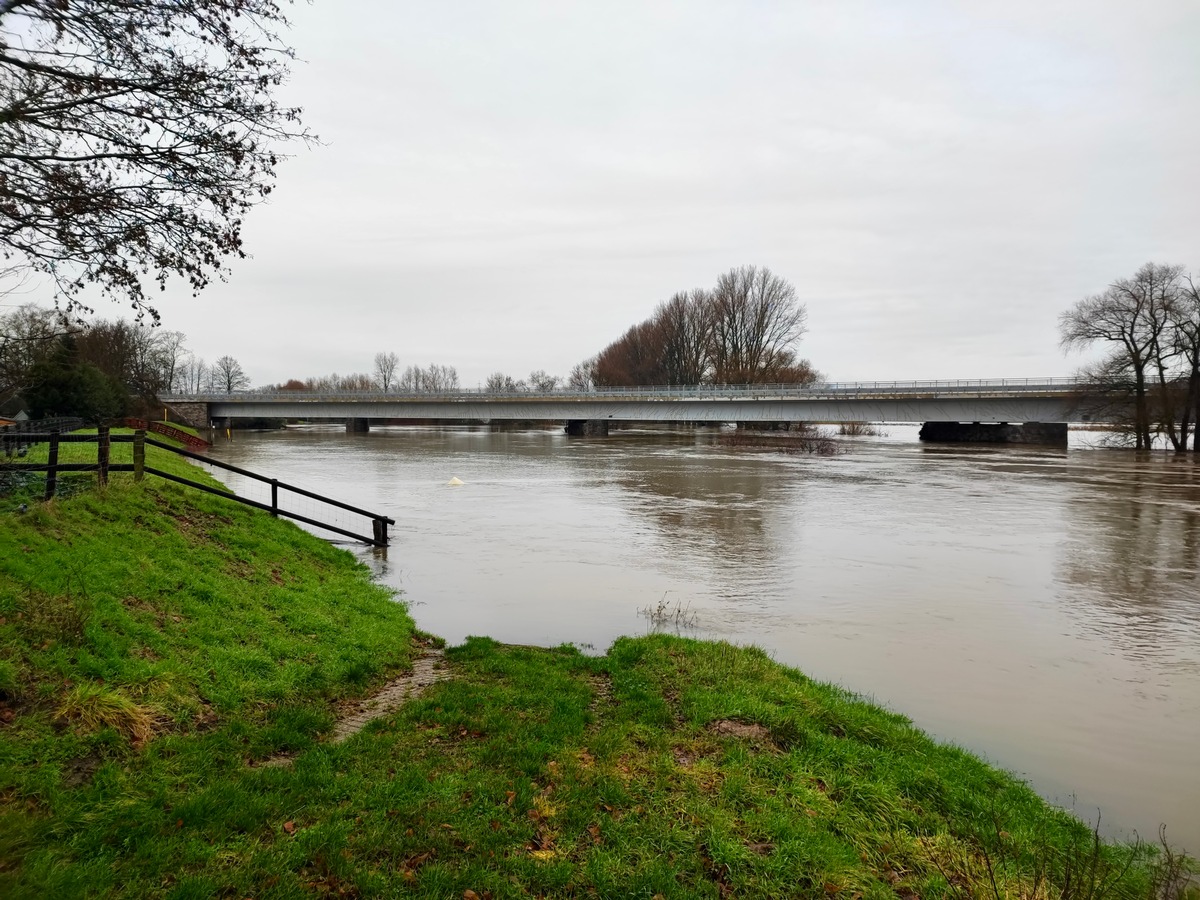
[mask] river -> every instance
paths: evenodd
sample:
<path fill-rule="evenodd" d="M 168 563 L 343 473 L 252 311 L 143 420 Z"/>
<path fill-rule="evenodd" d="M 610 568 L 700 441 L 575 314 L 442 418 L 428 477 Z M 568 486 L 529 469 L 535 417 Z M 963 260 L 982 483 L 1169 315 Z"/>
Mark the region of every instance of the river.
<path fill-rule="evenodd" d="M 491 432 L 485 429 L 387 428 L 353 436 L 332 425 L 220 437 L 212 456 L 392 516 L 398 521 L 386 552 L 352 547 L 383 581 L 402 590 L 419 626 L 456 643 L 471 633 L 540 646 L 568 642 L 601 653 L 616 636 L 660 629 L 763 646 L 780 661 L 851 689 L 912 718 L 919 726 L 1025 777 L 1044 796 L 1093 821 L 1099 808 L 1105 834 L 1155 839 L 1161 822 L 1173 844 L 1200 853 L 1200 463 L 1166 454 L 1148 456 L 1074 446 L 1069 449 L 921 445 L 912 426 L 890 426 L 885 436 L 846 440 L 847 452 L 832 456 L 789 455 L 724 447 L 715 431 L 615 432 L 607 438 L 570 438 L 552 431 Z M 253 497 L 257 488 L 217 472 Z"/>

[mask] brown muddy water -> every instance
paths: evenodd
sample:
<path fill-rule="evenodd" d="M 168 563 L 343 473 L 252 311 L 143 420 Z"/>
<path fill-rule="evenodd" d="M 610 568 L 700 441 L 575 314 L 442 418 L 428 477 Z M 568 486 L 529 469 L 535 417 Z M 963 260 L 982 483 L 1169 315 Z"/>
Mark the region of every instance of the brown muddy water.
<path fill-rule="evenodd" d="M 600 653 L 618 636 L 664 628 L 691 636 L 758 644 L 782 661 L 904 713 L 939 738 L 957 743 L 1026 778 L 1044 796 L 1093 821 L 1099 808 L 1107 835 L 1154 837 L 1163 822 L 1173 843 L 1200 854 L 1200 462 L 1072 446 L 1069 450 L 920 445 L 911 426 L 891 426 L 887 437 L 846 440 L 849 451 L 831 458 L 724 449 L 713 432 L 615 432 L 607 438 L 571 438 L 555 433 L 395 427 L 350 436 L 334 426 L 236 434 L 213 448 L 214 457 L 393 516 L 397 521 L 387 552 L 353 548 L 383 581 L 401 589 L 419 626 L 455 643 L 475 633 L 510 642 L 556 645 L 567 641 Z M 656 625 L 646 613 L 663 604 L 669 621 Z"/>

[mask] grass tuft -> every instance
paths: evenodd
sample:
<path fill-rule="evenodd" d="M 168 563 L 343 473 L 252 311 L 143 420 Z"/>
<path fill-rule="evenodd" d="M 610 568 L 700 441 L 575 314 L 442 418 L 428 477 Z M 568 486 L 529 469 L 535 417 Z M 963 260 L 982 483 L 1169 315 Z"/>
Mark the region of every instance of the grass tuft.
<path fill-rule="evenodd" d="M 56 720 L 73 723 L 83 733 L 93 733 L 105 728 L 112 728 L 130 740 L 135 748 L 142 748 L 153 736 L 157 714 L 152 708 L 138 704 L 119 692 L 101 684 L 85 683 L 71 688 L 59 704 L 55 712 Z"/>
<path fill-rule="evenodd" d="M 35 641 L 63 643 L 72 646 L 78 646 L 83 642 L 85 629 L 92 613 L 92 604 L 87 596 L 71 593 L 47 593 L 27 585 L 14 605 L 17 619 L 23 623 L 29 634 Z"/>

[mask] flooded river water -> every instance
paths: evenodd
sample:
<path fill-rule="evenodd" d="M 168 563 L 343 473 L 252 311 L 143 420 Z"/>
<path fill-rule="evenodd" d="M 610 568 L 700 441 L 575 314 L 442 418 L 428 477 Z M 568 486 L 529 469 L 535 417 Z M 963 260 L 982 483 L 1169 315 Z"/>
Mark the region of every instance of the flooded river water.
<path fill-rule="evenodd" d="M 569 438 L 557 432 L 395 428 L 350 435 L 334 427 L 236 434 L 213 447 L 212 456 L 391 516 L 398 520 L 388 551 L 355 550 L 382 580 L 402 590 L 420 627 L 458 643 L 470 633 L 543 646 L 571 642 L 601 653 L 615 637 L 665 627 L 692 636 L 759 644 L 783 662 L 871 697 L 945 740 L 956 742 L 1027 778 L 1041 794 L 1091 820 L 1100 808 L 1106 833 L 1154 838 L 1162 821 L 1173 843 L 1200 853 L 1200 463 L 1163 454 L 1140 458 L 1130 452 L 920 445 L 913 428 L 899 426 L 886 437 L 847 440 L 848 452 L 832 457 L 798 456 L 723 448 L 715 432 L 615 432 L 607 438 Z M 645 612 L 660 607 L 681 613 L 658 627 Z"/>

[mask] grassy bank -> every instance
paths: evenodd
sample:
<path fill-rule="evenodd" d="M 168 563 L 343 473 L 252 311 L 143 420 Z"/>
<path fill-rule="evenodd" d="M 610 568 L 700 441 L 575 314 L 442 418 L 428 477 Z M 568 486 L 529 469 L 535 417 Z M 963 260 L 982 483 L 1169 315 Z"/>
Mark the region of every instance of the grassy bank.
<path fill-rule="evenodd" d="M 406 611 L 350 557 L 285 522 L 171 485 L 116 480 L 105 492 L 87 490 L 20 514 L 5 500 L 0 525 L 0 897 L 675 897 L 1008 898 L 1150 898 L 1159 889 L 1149 853 L 1096 845 L 1086 826 L 1041 802 L 1027 787 L 960 750 L 934 743 L 901 718 L 773 662 L 760 651 L 658 636 L 621 640 L 603 657 L 500 645 L 480 638 L 447 652 L 453 676 L 342 744 L 329 742 L 339 701 L 362 695 L 410 663 L 414 633 Z M 295 754 L 291 766 L 254 766 L 282 750 Z"/>

